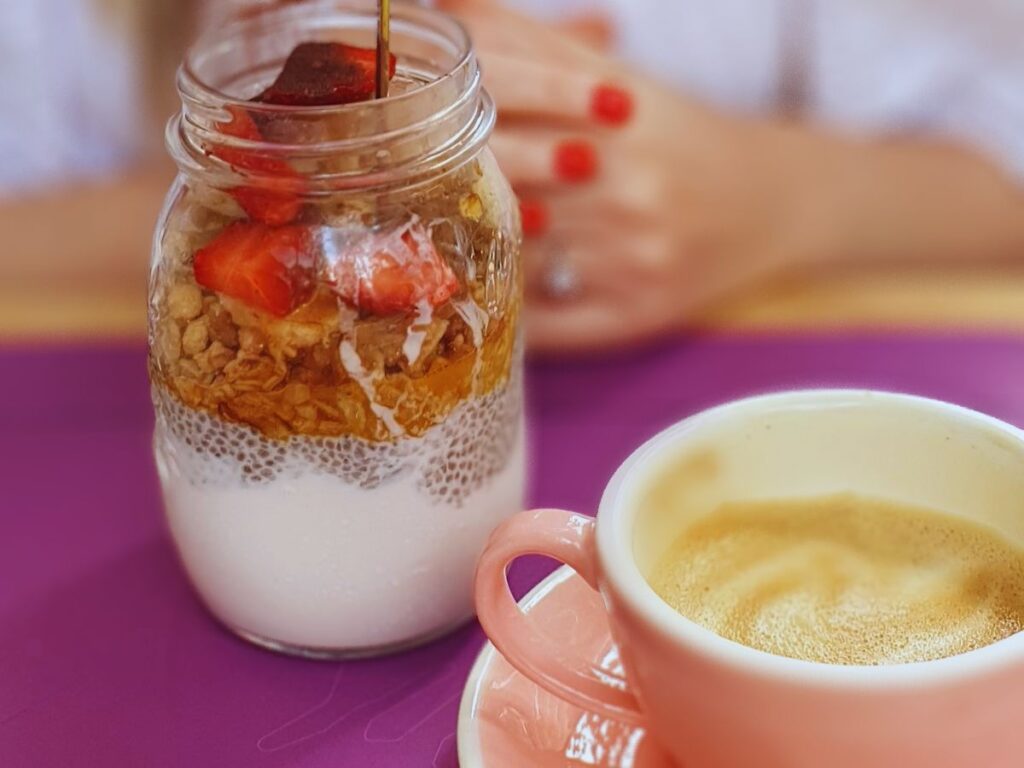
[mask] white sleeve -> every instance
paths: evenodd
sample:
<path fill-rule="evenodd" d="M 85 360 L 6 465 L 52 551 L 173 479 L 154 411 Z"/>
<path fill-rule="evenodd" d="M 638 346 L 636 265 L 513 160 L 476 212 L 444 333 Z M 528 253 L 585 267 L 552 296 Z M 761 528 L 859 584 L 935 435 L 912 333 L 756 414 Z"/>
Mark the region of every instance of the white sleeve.
<path fill-rule="evenodd" d="M 95 0 L 37 0 L 0 6 L 0 77 L 3 81 L 0 98 L 0 195 L 106 171 L 123 163 L 141 144 L 136 63 L 129 45 L 103 17 Z"/>
<path fill-rule="evenodd" d="M 555 18 L 590 13 L 601 14 L 611 21 L 616 29 L 619 52 L 629 62 L 664 82 L 717 107 L 735 112 L 760 114 L 773 107 L 779 93 L 780 0 L 504 0 L 505 4 L 543 18 Z"/>
<path fill-rule="evenodd" d="M 861 0 L 854 2 L 819 0 L 814 6 L 814 42 L 809 61 L 812 85 L 809 101 L 811 115 L 840 128 L 874 134 L 927 134 L 962 141 L 987 154 L 1024 183 L 1024 3 L 1017 0 L 973 0 L 969 3 L 952 0 Z"/>

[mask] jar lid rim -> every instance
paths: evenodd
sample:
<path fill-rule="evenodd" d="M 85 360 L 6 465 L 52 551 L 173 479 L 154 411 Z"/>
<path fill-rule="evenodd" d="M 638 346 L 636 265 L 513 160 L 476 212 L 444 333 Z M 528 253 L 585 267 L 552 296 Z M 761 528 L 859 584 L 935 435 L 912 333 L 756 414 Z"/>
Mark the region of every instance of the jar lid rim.
<path fill-rule="evenodd" d="M 200 107 L 243 108 L 253 114 L 322 116 L 395 105 L 421 98 L 441 88 L 463 70 L 476 66 L 476 57 L 468 30 L 454 17 L 433 9 L 409 4 L 392 7 L 392 24 L 398 27 L 405 25 L 423 28 L 431 27 L 440 34 L 444 34 L 457 46 L 461 54 L 455 65 L 435 79 L 404 93 L 379 100 L 371 100 L 339 105 L 297 106 L 259 103 L 230 94 L 207 82 L 196 71 L 195 61 L 200 53 L 218 42 L 224 44 L 257 23 L 280 22 L 315 16 L 325 10 L 373 25 L 377 19 L 375 4 L 362 1 L 349 4 L 342 8 L 330 1 L 268 7 L 257 15 L 234 19 L 199 38 L 188 50 L 178 71 L 177 86 L 182 100 Z"/>
<path fill-rule="evenodd" d="M 325 31 L 343 34 L 348 30 L 364 34 L 376 30 L 377 17 L 374 3 L 331 0 L 315 0 L 297 5 L 276 6 L 253 16 L 238 17 L 196 41 L 178 72 L 182 109 L 169 123 L 166 136 L 168 149 L 182 171 L 221 184 L 237 183 L 239 178 L 280 186 L 295 180 L 274 178 L 274 160 L 243 165 L 227 161 L 240 154 L 289 160 L 355 153 L 371 160 L 362 169 L 352 168 L 334 173 L 303 173 L 302 180 L 306 191 L 360 189 L 411 181 L 416 177 L 453 167 L 478 151 L 494 128 L 495 106 L 481 85 L 481 73 L 468 32 L 455 18 L 432 9 L 403 4 L 395 9 L 392 32 L 404 33 L 409 45 L 426 45 L 426 58 L 410 54 L 412 63 L 427 62 L 428 81 L 394 97 L 335 106 L 300 107 L 262 104 L 228 94 L 196 76 L 197 65 L 229 72 L 236 66 L 242 77 L 259 71 L 268 46 L 279 57 L 282 45 L 273 38 L 288 31 L 287 37 L 322 37 Z M 288 141 L 288 130 L 280 131 L 277 137 L 236 135 L 223 127 L 236 119 L 239 109 L 257 121 L 266 118 L 281 126 L 288 119 L 301 128 Z M 331 126 L 328 138 L 304 127 L 319 121 Z M 244 47 L 239 64 L 239 45 L 254 45 L 255 63 Z"/>

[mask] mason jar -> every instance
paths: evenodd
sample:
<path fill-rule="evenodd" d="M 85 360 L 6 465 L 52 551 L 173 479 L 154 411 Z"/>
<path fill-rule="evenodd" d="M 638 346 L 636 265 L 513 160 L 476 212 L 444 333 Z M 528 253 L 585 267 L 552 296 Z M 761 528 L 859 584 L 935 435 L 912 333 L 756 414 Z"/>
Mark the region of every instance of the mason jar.
<path fill-rule="evenodd" d="M 180 170 L 157 227 L 150 282 L 149 363 L 156 419 L 155 452 L 169 527 L 185 570 L 201 599 L 224 626 L 256 644 L 299 655 L 335 657 L 376 654 L 407 648 L 452 630 L 472 616 L 471 581 L 477 556 L 494 526 L 522 507 L 524 479 L 522 396 L 520 226 L 514 197 L 486 145 L 495 117 L 468 36 L 458 22 L 431 10 L 403 5 L 394 11 L 391 44 L 399 59 L 389 98 L 339 106 L 283 107 L 250 101 L 271 81 L 297 43 L 331 40 L 371 48 L 376 34 L 375 8 L 321 3 L 290 5 L 234 20 L 200 40 L 188 54 L 178 75 L 182 109 L 169 125 L 166 142 Z"/>

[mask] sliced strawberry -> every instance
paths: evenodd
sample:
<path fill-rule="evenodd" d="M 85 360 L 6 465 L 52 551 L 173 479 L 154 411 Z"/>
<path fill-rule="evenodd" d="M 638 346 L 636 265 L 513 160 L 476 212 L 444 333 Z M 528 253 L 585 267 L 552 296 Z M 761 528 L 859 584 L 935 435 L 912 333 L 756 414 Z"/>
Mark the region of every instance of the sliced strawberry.
<path fill-rule="evenodd" d="M 302 206 L 301 200 L 294 192 L 261 187 L 237 187 L 230 192 L 250 218 L 256 221 L 273 225 L 289 224 L 297 218 Z M 299 176 L 289 164 L 282 159 L 258 154 L 232 147 L 217 146 L 213 151 L 216 156 L 239 169 L 277 178 L 285 185 L 295 182 Z M 228 109 L 233 118 L 220 129 L 226 135 L 253 141 L 261 141 L 263 136 L 249 112 L 239 107 L 232 106 Z"/>
<path fill-rule="evenodd" d="M 216 155 L 230 164 L 243 169 L 271 173 L 281 173 L 288 165 L 282 160 L 257 154 L 232 147 L 222 147 L 218 146 L 215 151 Z M 220 127 L 220 132 L 226 135 L 251 141 L 262 141 L 263 137 L 253 117 L 246 109 L 236 106 L 227 107 L 232 119 Z"/>
<path fill-rule="evenodd" d="M 292 51 L 276 81 L 255 100 L 263 103 L 290 106 L 307 106 L 343 105 L 368 100 L 374 95 L 376 74 L 376 51 L 332 42 L 310 42 L 301 44 Z M 390 76 L 395 76 L 397 61 L 393 54 L 389 61 Z"/>
<path fill-rule="evenodd" d="M 335 43 L 302 43 L 293 50 L 275 83 L 253 101 L 277 105 L 300 106 L 341 105 L 370 99 L 374 93 L 376 67 L 376 51 Z M 214 155 L 241 170 L 276 178 L 284 189 L 275 189 L 266 183 L 259 187 L 240 187 L 230 191 L 251 220 L 272 225 L 283 225 L 293 223 L 301 212 L 302 202 L 294 190 L 300 176 L 285 160 L 231 147 L 218 146 L 211 151 Z M 252 141 L 263 141 L 265 137 L 250 112 L 240 107 L 228 107 L 232 119 L 221 128 L 223 134 Z M 395 75 L 397 59 L 390 56 L 390 75 Z"/>
<path fill-rule="evenodd" d="M 284 317 L 309 300 L 315 291 L 316 261 L 313 237 L 307 228 L 299 226 L 270 227 L 259 223 L 237 222 L 224 230 L 215 240 L 194 255 L 194 272 L 196 280 L 201 286 L 242 301 L 249 306 L 279 317 Z"/>
<path fill-rule="evenodd" d="M 449 300 L 459 289 L 458 279 L 448 264 L 437 251 L 429 234 L 421 224 L 415 224 L 402 229 L 386 232 L 363 233 L 341 240 L 327 241 L 328 252 L 327 256 L 335 290 L 342 299 L 355 308 L 376 315 L 383 315 L 413 311 L 424 301 L 436 307 Z"/>
<path fill-rule="evenodd" d="M 302 208 L 302 201 L 295 195 L 287 192 L 249 187 L 239 187 L 231 190 L 231 194 L 248 216 L 253 221 L 275 226 L 287 225 L 295 221 Z"/>

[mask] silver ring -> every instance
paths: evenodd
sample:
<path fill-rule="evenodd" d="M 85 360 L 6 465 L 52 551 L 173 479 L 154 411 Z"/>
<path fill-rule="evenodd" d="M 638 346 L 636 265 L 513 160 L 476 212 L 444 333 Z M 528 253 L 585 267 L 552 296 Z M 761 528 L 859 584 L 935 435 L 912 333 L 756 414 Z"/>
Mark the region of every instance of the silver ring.
<path fill-rule="evenodd" d="M 546 253 L 543 280 L 545 292 L 549 298 L 556 300 L 566 300 L 574 297 L 580 293 L 581 285 L 581 278 L 578 269 L 571 258 L 568 249 L 562 241 L 551 241 L 546 249 Z"/>

